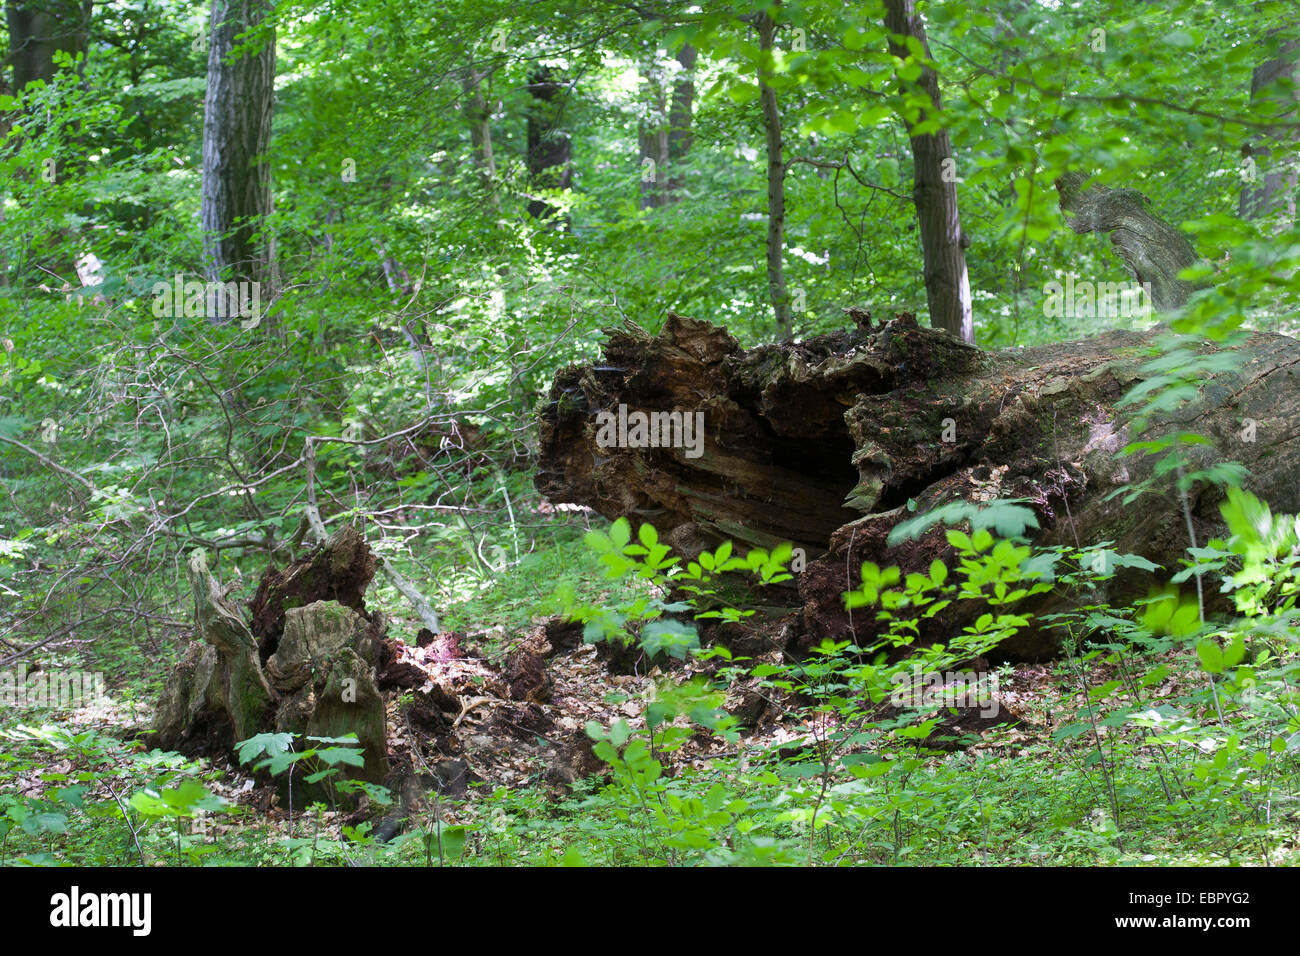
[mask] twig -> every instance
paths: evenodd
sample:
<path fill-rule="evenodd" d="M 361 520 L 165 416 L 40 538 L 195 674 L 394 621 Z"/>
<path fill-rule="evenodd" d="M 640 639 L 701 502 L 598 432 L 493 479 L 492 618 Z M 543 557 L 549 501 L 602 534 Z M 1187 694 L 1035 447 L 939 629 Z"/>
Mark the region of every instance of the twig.
<path fill-rule="evenodd" d="M 132 836 L 139 860 L 142 867 L 147 866 L 142 848 L 139 841 L 137 831 L 131 822 L 125 806 L 112 786 L 106 779 L 104 783 L 120 810 Z"/>
<path fill-rule="evenodd" d="M 59 464 L 35 449 L 18 440 L 0 435 L 0 441 L 18 447 L 36 458 L 48 467 L 74 480 L 93 493 L 97 491 L 95 485 L 79 474 Z"/>
<path fill-rule="evenodd" d="M 430 603 L 417 588 L 385 560 L 381 558 L 377 561 L 378 567 L 413 607 L 426 628 L 436 635 L 441 632 L 438 615 Z M 323 543 L 328 536 L 318 505 L 315 490 L 315 446 L 312 438 L 307 438 L 303 456 L 307 469 L 307 500 L 305 506 L 307 520 L 318 540 Z"/>

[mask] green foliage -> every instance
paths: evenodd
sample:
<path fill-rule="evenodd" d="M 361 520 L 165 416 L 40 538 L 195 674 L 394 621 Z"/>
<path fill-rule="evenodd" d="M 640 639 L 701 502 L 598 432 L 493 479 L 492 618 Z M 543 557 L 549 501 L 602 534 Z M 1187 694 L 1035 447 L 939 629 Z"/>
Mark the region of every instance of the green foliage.
<path fill-rule="evenodd" d="M 1267 2 L 924 6 L 931 60 L 914 41 L 894 57 L 877 7 L 819 0 L 667 6 L 661 11 L 456 0 L 416 14 L 387 0 L 356 0 L 344 15 L 306 0 L 276 5 L 278 69 L 270 166 L 275 211 L 261 227 L 278 254 L 263 323 L 254 330 L 155 313 L 154 284 L 204 271 L 198 222 L 207 6 L 185 0 L 96 4 L 85 58 L 0 99 L 0 439 L 0 636 L 9 652 L 32 645 L 106 670 L 118 702 L 153 701 L 190 628 L 181 554 L 203 546 L 235 601 L 265 568 L 303 554 L 292 542 L 307 500 L 330 524 L 358 520 L 372 548 L 433 599 L 451 628 L 480 632 L 491 655 L 538 614 L 564 609 L 584 623 L 584 640 L 630 645 L 668 670 L 636 718 L 591 730 L 614 783 L 552 801 L 525 787 L 381 850 L 363 823 L 328 834 L 322 806 L 308 835 L 207 833 L 206 820 L 231 817 L 212 770 L 174 755 L 144 754 L 103 735 L 6 720 L 0 764 L 0 861 L 33 863 L 406 861 L 580 863 L 1211 862 L 1283 858 L 1296 795 L 1296 521 L 1243 490 L 1248 475 L 1177 421 L 1200 406 L 1208 375 L 1232 376 L 1246 329 L 1295 329 L 1300 303 L 1300 240 L 1285 214 L 1242 218 L 1243 155 L 1290 107 L 1251 94 L 1252 73 L 1297 40 L 1293 3 Z M 844 327 L 843 306 L 923 311 L 926 299 L 904 122 L 949 132 L 981 345 L 1047 343 L 1147 318 L 1046 314 L 1043 289 L 1068 270 L 1096 282 L 1128 278 L 1108 240 L 1069 229 L 1053 183 L 1068 171 L 1141 192 L 1205 257 L 1182 277 L 1198 285 L 1124 395 L 1131 445 L 1150 474 L 1116 495 L 1129 508 L 1145 495 L 1222 489 L 1226 539 L 1190 542 L 1180 566 L 1162 569 L 1105 541 L 1030 550 L 1035 514 L 1027 501 L 951 502 L 896 525 L 890 546 L 942 529 L 957 558 L 913 573 L 869 563 L 856 571 L 844 608 L 874 636 L 816 646 L 806 658 L 751 661 L 700 644 L 698 622 L 754 624 L 759 595 L 790 580 L 790 545 L 738 554 L 730 543 L 681 562 L 647 524 L 588 531 L 587 517 L 548 511 L 533 487 L 536 418 L 557 367 L 595 354 L 604 330 L 629 318 L 653 331 L 671 309 L 727 325 L 746 345 L 774 338 L 764 261 L 768 162 L 757 81 L 761 71 L 781 111 L 787 217 L 784 261 L 799 338 Z M 1033 626 L 1053 628 L 1068 651 L 1020 748 L 944 756 L 944 707 L 880 708 L 910 667 L 953 668 Z M 527 175 L 529 72 L 542 63 L 567 82 L 559 128 L 573 140 L 574 188 L 544 193 L 568 222 L 538 222 L 526 210 L 543 192 Z M 391 803 L 385 789 L 341 778 L 360 756 L 344 742 L 266 735 L 241 743 L 241 761 L 278 777 Z M 669 159 L 670 202 L 644 209 L 640 138 L 673 100 L 684 45 L 697 51 L 689 146 Z M 760 682 L 802 730 L 782 754 L 754 754 L 719 708 L 730 683 Z M 472 68 L 487 111 L 496 165 L 487 172 L 469 132 L 466 79 Z M 721 734 L 727 752 L 703 769 L 673 763 L 691 733 Z M 959 601 L 985 603 L 972 625 L 928 645 L 919 637 Z M 1051 588 L 1066 611 L 1031 621 L 1016 604 Z M 935 112 L 912 84 L 926 64 L 938 69 L 944 109 Z M 760 51 L 750 15 L 763 9 L 775 20 L 775 49 Z M 366 600 L 391 611 L 403 598 L 378 580 Z"/>
<path fill-rule="evenodd" d="M 593 530 L 584 538 L 588 548 L 598 556 L 607 580 L 616 581 L 628 578 L 646 583 L 647 590 L 618 607 L 578 603 L 573 585 L 566 583 L 557 589 L 555 601 L 573 619 L 583 623 L 585 643 L 609 641 L 626 647 L 635 640 L 650 659 L 662 654 L 681 660 L 700 645 L 694 626 L 663 615 L 691 612 L 694 619 L 740 621 L 755 612 L 723 604 L 718 592 L 731 583 L 727 576 L 737 572 L 757 587 L 775 584 L 792 579 L 785 569 L 792 556 L 792 546 L 787 543 L 769 551 L 753 548 L 743 557 L 733 557 L 733 543 L 724 541 L 715 551 L 705 551 L 683 568 L 668 546 L 660 542 L 655 528 L 649 523 L 640 524 L 635 544 L 631 539 L 631 529 L 626 517 L 613 522 L 608 533 Z M 673 587 L 690 596 L 690 602 L 666 602 L 663 597 Z"/>
<path fill-rule="evenodd" d="M 301 750 L 294 750 L 294 742 L 298 735 L 289 733 L 263 733 L 236 744 L 241 765 L 257 760 L 251 768 L 255 770 L 268 770 L 273 777 L 287 772 L 290 777 L 300 762 L 308 772 L 304 779 L 309 785 L 325 781 L 332 785 L 328 788 L 332 798 L 335 789 L 331 778 L 338 774 L 343 766 L 364 767 L 364 756 L 356 746 L 308 746 Z M 306 740 L 318 745 L 357 744 L 356 734 L 350 734 L 343 737 L 329 737 L 307 736 Z"/>

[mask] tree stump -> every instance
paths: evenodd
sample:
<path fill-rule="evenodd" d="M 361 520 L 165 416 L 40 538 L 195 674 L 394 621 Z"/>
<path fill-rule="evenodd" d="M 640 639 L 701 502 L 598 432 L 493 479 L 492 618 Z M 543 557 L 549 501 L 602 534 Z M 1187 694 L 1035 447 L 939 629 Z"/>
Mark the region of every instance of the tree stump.
<path fill-rule="evenodd" d="M 366 763 L 363 768 L 346 767 L 345 776 L 381 783 L 388 774 L 386 716 L 375 673 L 387 627 L 382 614 L 365 611 L 363 594 L 375 570 L 374 556 L 356 530 L 350 526 L 342 528 L 308 557 L 281 572 L 269 569 L 253 602 L 253 627 L 249 626 L 225 598 L 211 574 L 201 549 L 190 555 L 189 574 L 195 602 L 196 640 L 165 686 L 157 711 L 152 745 L 192 754 L 230 751 L 236 743 L 264 732 L 294 733 L 302 736 L 337 737 L 355 733 Z"/>

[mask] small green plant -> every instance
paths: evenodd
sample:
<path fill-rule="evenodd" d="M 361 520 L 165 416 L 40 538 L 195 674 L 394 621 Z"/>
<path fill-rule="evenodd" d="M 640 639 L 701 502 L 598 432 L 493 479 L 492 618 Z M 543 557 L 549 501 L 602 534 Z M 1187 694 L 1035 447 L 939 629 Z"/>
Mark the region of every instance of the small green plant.
<path fill-rule="evenodd" d="M 291 733 L 263 733 L 236 744 L 241 765 L 253 762 L 253 770 L 266 770 L 274 777 L 285 775 L 289 798 L 289 818 L 293 821 L 293 782 L 296 769 L 301 764 L 306 773 L 303 782 L 308 785 L 322 784 L 332 808 L 336 808 L 339 794 L 365 793 L 373 803 L 383 806 L 391 805 L 392 797 L 387 788 L 361 780 L 336 779 L 345 766 L 364 767 L 364 756 L 358 747 L 355 733 L 340 737 L 307 736 L 302 739 L 312 744 L 299 751 L 293 747 L 299 735 Z M 314 863 L 322 851 L 321 834 L 324 829 L 324 805 L 317 802 L 312 805 L 315 826 L 310 837 L 296 837 L 292 831 L 281 843 L 292 862 L 299 865 Z M 330 852 L 345 853 L 342 839 L 348 835 L 340 831 L 340 840 L 329 844 Z"/>
<path fill-rule="evenodd" d="M 608 534 L 597 530 L 586 534 L 586 546 L 598 555 L 608 580 L 634 579 L 645 583 L 651 590 L 615 607 L 577 603 L 575 590 L 568 583 L 557 589 L 556 600 L 572 620 L 583 622 L 585 643 L 609 642 L 626 647 L 636 640 L 649 658 L 662 654 L 681 660 L 700 646 L 695 626 L 666 615 L 691 614 L 693 619 L 743 620 L 755 611 L 738 609 L 718 600 L 722 577 L 735 571 L 752 576 L 761 587 L 791 579 L 785 569 L 793 550 L 788 543 L 770 552 L 755 547 L 742 558 L 733 556 L 733 543 L 724 541 L 714 552 L 705 551 L 683 568 L 669 546 L 660 542 L 654 526 L 646 522 L 639 526 L 636 543 L 632 541 L 630 523 L 621 517 L 611 525 Z M 689 601 L 667 602 L 663 597 L 674 587 L 691 596 Z"/>
<path fill-rule="evenodd" d="M 185 827 L 186 821 L 193 821 L 201 815 L 222 812 L 228 808 L 228 801 L 214 794 L 194 778 L 184 778 L 174 787 L 168 788 L 160 785 L 143 789 L 132 795 L 128 804 L 141 814 L 146 824 L 170 822 L 174 826 L 176 859 L 179 864 L 184 850 L 192 864 L 211 849 L 200 842 L 197 846 L 189 839 Z"/>
<path fill-rule="evenodd" d="M 936 521 L 975 524 L 972 535 L 954 528 L 946 533 L 960 560 L 955 581 L 944 562 L 934 561 L 926 573 L 901 574 L 900 570 L 863 563 L 859 588 L 845 594 L 846 609 L 875 609 L 876 637 L 869 642 L 825 641 L 804 660 L 761 664 L 749 671 L 771 689 L 813 701 L 805 713 L 809 742 L 779 764 L 777 779 L 785 780 L 785 806 L 768 821 L 804 833 L 804 862 L 834 858 L 828 826 L 849 834 L 883 821 L 891 828 L 894 860 L 904 855 L 905 817 L 930 809 L 936 797 L 911 782 L 924 760 L 925 744 L 939 722 L 932 702 L 891 714 L 884 705 L 892 690 L 917 671 L 942 671 L 991 650 L 1029 621 L 1007 609 L 1019 600 L 1051 589 L 1050 579 L 1028 545 L 994 537 L 986 523 L 1020 535 L 1033 521 L 1032 511 L 1001 501 L 987 511 L 955 509 L 911 521 L 910 532 L 919 534 Z M 734 720 L 716 707 L 721 701 L 701 683 L 690 681 L 677 687 L 661 682 L 644 714 L 644 730 L 637 731 L 624 721 L 587 727 L 597 754 L 611 766 L 615 783 L 591 800 L 616 799 L 623 808 L 614 812 L 635 831 L 643 858 L 676 863 L 688 846 L 709 853 L 721 853 L 723 828 L 753 834 L 758 826 L 747 801 L 731 799 L 725 789 L 710 789 L 701 803 L 682 798 L 683 781 L 664 779 L 661 755 L 679 746 L 692 731 L 665 718 L 686 714 L 694 724 L 734 736 Z M 614 578 L 635 575 L 664 591 L 676 584 L 691 600 L 672 605 L 648 596 L 614 608 L 572 607 L 572 616 L 585 622 L 587 640 L 629 640 L 628 622 L 640 622 L 643 649 L 657 648 L 659 616 L 671 611 L 738 622 L 753 612 L 722 606 L 701 610 L 696 602 L 716 601 L 718 576 L 735 570 L 753 575 L 763 585 L 789 578 L 783 567 L 791 552 L 789 545 L 736 557 L 729 542 L 682 568 L 650 526 L 643 524 L 633 545 L 629 525 L 621 518 L 607 536 L 595 531 L 587 539 Z M 929 644 L 906 659 L 888 663 L 889 651 L 913 645 L 922 625 L 956 600 L 981 597 L 997 612 L 984 614 L 945 643 Z M 746 839 L 743 855 L 778 857 L 790 851 L 777 841 L 761 844 Z M 696 641 L 676 644 L 679 653 L 731 655 L 722 650 L 701 652 Z M 731 855 L 738 851 L 734 832 L 725 842 Z M 818 856 L 818 838 L 825 837 L 825 856 Z"/>

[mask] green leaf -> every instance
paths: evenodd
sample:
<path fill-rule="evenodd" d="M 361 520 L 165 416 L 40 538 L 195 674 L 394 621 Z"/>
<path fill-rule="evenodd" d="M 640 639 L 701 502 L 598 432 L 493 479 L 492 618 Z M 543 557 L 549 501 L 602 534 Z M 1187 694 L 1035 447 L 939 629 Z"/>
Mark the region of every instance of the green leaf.
<path fill-rule="evenodd" d="M 287 752 L 291 748 L 293 741 L 293 735 L 288 733 L 263 733 L 236 744 L 240 763 L 245 764 L 263 754 L 267 754 L 273 756 Z"/>
<path fill-rule="evenodd" d="M 1223 673 L 1225 666 L 1224 656 L 1221 648 L 1215 643 L 1211 641 L 1198 643 L 1196 650 L 1202 664 L 1203 669 L 1208 673 L 1215 674 Z"/>
<path fill-rule="evenodd" d="M 955 530 L 950 530 L 946 532 L 946 539 L 951 546 L 960 551 L 969 551 L 974 550 L 971 538 L 963 532 Z"/>
<path fill-rule="evenodd" d="M 455 861 L 459 859 L 464 849 L 468 832 L 467 826 L 459 826 L 442 827 L 440 834 L 442 852 L 445 858 Z"/>
<path fill-rule="evenodd" d="M 356 747 L 329 747 L 318 750 L 316 756 L 328 766 L 333 767 L 342 764 L 360 767 L 364 766 L 364 756 L 362 750 Z"/>

